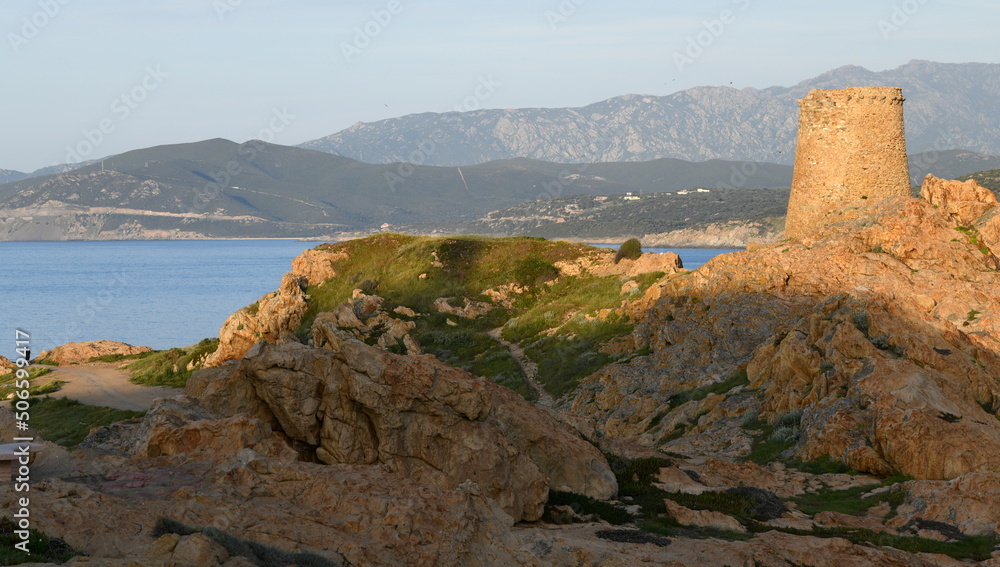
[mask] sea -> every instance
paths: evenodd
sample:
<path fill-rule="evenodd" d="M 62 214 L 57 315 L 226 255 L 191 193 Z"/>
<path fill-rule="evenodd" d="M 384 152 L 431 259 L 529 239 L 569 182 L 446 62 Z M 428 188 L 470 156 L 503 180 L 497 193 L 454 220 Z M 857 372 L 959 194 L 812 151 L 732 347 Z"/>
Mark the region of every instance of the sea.
<path fill-rule="evenodd" d="M 320 243 L 286 240 L 0 242 L 0 355 L 14 359 L 17 329 L 30 334 L 32 355 L 65 343 L 105 339 L 147 346 L 158 350 L 192 345 L 204 338 L 216 337 L 227 316 L 276 289 L 294 257 Z M 731 249 L 670 249 L 680 255 L 686 269 L 694 269 L 718 254 L 736 251 Z M 649 249 L 645 251 L 663 252 L 669 249 Z"/>

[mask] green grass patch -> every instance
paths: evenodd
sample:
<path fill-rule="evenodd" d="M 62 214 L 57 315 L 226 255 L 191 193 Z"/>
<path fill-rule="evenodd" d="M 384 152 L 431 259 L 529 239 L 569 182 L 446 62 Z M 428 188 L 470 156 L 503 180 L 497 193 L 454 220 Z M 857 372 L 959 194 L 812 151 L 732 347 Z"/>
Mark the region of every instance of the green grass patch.
<path fill-rule="evenodd" d="M 45 359 L 37 359 L 32 363 L 37 365 L 52 366 L 59 366 L 59 363 L 52 359 L 47 358 Z"/>
<path fill-rule="evenodd" d="M 556 398 L 576 387 L 580 379 L 618 359 L 599 352 L 605 343 L 632 331 L 633 326 L 621 316 L 600 320 L 590 319 L 602 310 L 620 307 L 622 280 L 619 276 L 597 277 L 584 270 L 580 275 L 560 277 L 555 263 L 591 255 L 607 257 L 612 252 L 583 245 L 532 238 L 500 238 L 462 237 L 433 238 L 381 233 L 367 238 L 320 246 L 324 250 L 345 252 L 346 257 L 333 264 L 338 276 L 306 290 L 311 299 L 297 335 L 305 339 L 318 313 L 332 310 L 350 299 L 352 291 L 366 281 L 378 282 L 377 293 L 385 299 L 384 308 L 390 311 L 400 304 L 422 313 L 411 336 L 428 352 L 448 364 L 469 370 L 510 388 L 531 399 L 534 393 L 505 349 L 487 336 L 489 329 L 503 326 L 503 339 L 519 344 L 539 369 L 538 380 Z M 434 301 L 442 297 L 490 302 L 484 291 L 513 283 L 523 291 L 512 295 L 509 309 L 497 306 L 491 313 L 473 321 L 451 318 L 457 325 L 446 325 L 447 318 L 433 310 Z M 640 293 L 664 275 L 660 272 L 635 277 Z"/>
<path fill-rule="evenodd" d="M 31 396 L 34 396 L 50 394 L 60 390 L 62 386 L 66 384 L 66 382 L 61 380 L 53 380 L 41 385 L 30 387 L 28 391 Z"/>
<path fill-rule="evenodd" d="M 320 249 L 345 252 L 348 257 L 335 263 L 334 268 L 339 275 L 318 286 L 309 286 L 310 304 L 297 334 L 304 337 L 318 313 L 332 310 L 350 298 L 353 290 L 367 278 L 378 282 L 378 294 L 387 299 L 387 306 L 404 305 L 422 312 L 430 312 L 434 301 L 441 297 L 464 297 L 481 301 L 483 290 L 514 282 L 532 289 L 527 295 L 532 295 L 544 287 L 541 283 L 558 275 L 553 265 L 558 261 L 576 258 L 594 249 L 585 245 L 523 237 L 505 238 L 459 237 L 434 238 L 389 234 L 379 234 L 366 238 L 324 245 Z"/>
<path fill-rule="evenodd" d="M 43 438 L 73 450 L 87 436 L 92 428 L 106 425 L 123 420 L 142 416 L 146 413 L 105 407 L 85 405 L 77 401 L 63 397 L 58 399 L 47 396 L 40 398 L 30 398 L 30 424 Z"/>
<path fill-rule="evenodd" d="M 488 331 L 501 325 L 507 319 L 506 310 L 498 308 L 476 319 L 466 319 L 458 317 L 450 317 L 457 325 L 446 325 L 449 316 L 434 312 L 415 319 L 417 325 L 411 334 L 428 354 L 432 354 L 442 362 L 465 370 L 513 390 L 529 401 L 537 400 L 537 393 L 526 381 L 520 367 L 507 348 L 488 335 Z"/>
<path fill-rule="evenodd" d="M 653 284 L 663 278 L 666 274 L 665 272 L 657 271 L 637 275 L 634 279 L 639 285 L 640 289 L 643 290 L 647 289 Z"/>
<path fill-rule="evenodd" d="M 509 341 L 522 343 L 538 336 L 541 332 L 565 324 L 570 313 L 581 315 L 594 315 L 601 309 L 616 307 L 621 301 L 621 280 L 615 276 L 604 277 L 600 278 L 586 275 L 564 277 L 547 290 L 540 290 L 533 299 L 533 305 L 522 313 L 517 314 L 517 318 L 504 328 L 503 337 Z"/>
<path fill-rule="evenodd" d="M 749 497 L 741 493 L 721 491 L 711 491 L 696 495 L 679 493 L 667 493 L 667 498 L 690 509 L 699 510 L 710 510 L 720 512 L 733 517 L 744 522 L 753 516 L 753 502 Z"/>
<path fill-rule="evenodd" d="M 0 565 L 17 565 L 25 563 L 52 563 L 61 564 L 82 553 L 75 550 L 60 538 L 51 538 L 36 529 L 29 529 L 29 536 L 27 546 L 28 554 L 13 546 L 24 541 L 15 532 L 19 529 L 11 518 L 0 518 Z"/>
<path fill-rule="evenodd" d="M 555 399 L 576 388 L 580 379 L 595 372 L 607 364 L 615 360 L 612 356 L 598 351 L 601 346 L 612 339 L 630 332 L 633 327 L 629 324 L 593 320 L 591 321 L 579 320 L 564 326 L 561 333 L 551 336 L 542 337 L 525 348 L 525 352 L 538 366 L 538 380 Z"/>
<path fill-rule="evenodd" d="M 713 394 L 722 394 L 740 386 L 745 386 L 749 384 L 748 376 L 746 370 L 742 370 L 724 381 L 680 392 L 671 396 L 669 400 L 671 408 L 676 408 L 690 401 L 699 401 Z"/>
<path fill-rule="evenodd" d="M 87 362 L 97 362 L 112 363 L 127 360 L 135 360 L 145 358 L 153 355 L 156 353 L 151 351 L 152 352 L 146 352 L 130 354 L 123 354 L 119 353 L 103 355 L 90 358 Z"/>
<path fill-rule="evenodd" d="M 335 562 L 317 554 L 304 552 L 291 553 L 250 540 L 233 536 L 215 528 L 192 528 L 174 520 L 160 518 L 154 527 L 151 535 L 156 538 L 166 534 L 174 534 L 185 536 L 200 533 L 224 547 L 231 556 L 238 556 L 245 557 L 259 567 L 284 567 L 290 565 L 295 565 L 299 567 L 339 567 L 342 563 Z"/>
<path fill-rule="evenodd" d="M 587 496 L 566 492 L 550 491 L 547 507 L 556 506 L 569 506 L 575 512 L 583 516 L 589 516 L 594 515 L 613 525 L 621 525 L 629 523 L 633 518 L 623 509 L 608 503 L 596 500 Z M 552 522 L 548 509 L 546 515 L 550 517 L 543 520 Z"/>
<path fill-rule="evenodd" d="M 855 544 L 867 544 L 882 547 L 888 547 L 911 553 L 930 553 L 947 555 L 956 559 L 970 559 L 978 561 L 989 559 L 995 547 L 1000 543 L 1000 539 L 995 535 L 967 536 L 960 540 L 952 542 L 944 542 L 920 537 L 904 536 L 853 528 L 823 528 L 817 527 L 810 531 L 787 528 L 777 528 L 760 524 L 754 524 L 749 527 L 755 534 L 775 530 L 795 535 L 828 538 L 836 537 L 845 539 Z"/>
<path fill-rule="evenodd" d="M 35 395 L 54 392 L 58 390 L 66 382 L 57 380 L 41 385 L 36 383 L 37 379 L 53 372 L 52 369 L 35 366 L 31 366 L 27 368 L 27 379 L 30 385 L 28 391 L 30 395 Z M 13 372 L 0 376 L 0 400 L 5 399 L 20 389 L 16 387 L 18 381 L 16 372 Z"/>
<path fill-rule="evenodd" d="M 834 459 L 827 455 L 824 455 L 819 458 L 811 461 L 804 461 L 793 459 L 785 461 L 786 465 L 806 473 L 815 474 L 860 474 L 853 470 L 840 460 Z"/>
<path fill-rule="evenodd" d="M 890 477 L 882 482 L 873 484 L 838 490 L 823 490 L 812 493 L 805 493 L 792 499 L 796 504 L 799 510 L 811 516 L 824 511 L 832 511 L 852 515 L 862 515 L 871 508 L 884 502 L 890 504 L 889 516 L 894 515 L 897 507 L 902 504 L 905 498 L 905 492 L 901 486 L 897 486 L 868 498 L 861 498 L 862 495 L 880 487 L 891 486 L 909 479 L 909 477 Z"/>
<path fill-rule="evenodd" d="M 758 432 L 753 441 L 750 452 L 744 459 L 745 461 L 752 462 L 759 464 L 764 464 L 780 459 L 781 454 L 795 445 L 795 441 L 791 441 L 786 439 L 777 439 L 773 438 L 776 427 L 767 423 L 759 420 L 743 427 L 744 429 L 753 430 Z"/>
<path fill-rule="evenodd" d="M 493 348 L 483 353 L 474 360 L 471 366 L 471 372 L 476 375 L 485 377 L 498 384 L 513 390 L 529 401 L 534 401 L 538 399 L 538 393 L 527 382 L 518 363 L 506 348 L 501 346 L 499 349 Z"/>
<path fill-rule="evenodd" d="M 664 410 L 654 415 L 647 426 L 646 430 L 648 431 L 656 427 L 662 420 L 665 416 L 669 414 L 669 410 Z"/>
<path fill-rule="evenodd" d="M 729 540 L 745 540 L 754 536 L 709 529 L 682 526 L 667 513 L 665 499 L 676 500 L 683 505 L 697 509 L 719 509 L 743 512 L 752 515 L 753 503 L 742 494 L 728 493 L 714 493 L 706 495 L 696 496 L 668 493 L 652 485 L 660 468 L 672 466 L 670 459 L 658 458 L 627 459 L 606 453 L 607 459 L 619 483 L 619 498 L 629 504 L 640 505 L 639 517 L 635 519 L 640 529 L 648 532 L 662 535 L 698 538 L 708 538 L 713 537 Z"/>
<path fill-rule="evenodd" d="M 674 440 L 679 439 L 685 435 L 688 429 L 688 423 L 681 422 L 675 424 L 673 429 L 661 437 L 656 446 L 663 446 Z"/>
<path fill-rule="evenodd" d="M 125 367 L 132 375 L 131 382 L 139 384 L 153 386 L 184 387 L 188 378 L 195 369 L 199 368 L 205 357 L 218 349 L 219 339 L 204 339 L 198 343 L 189 347 L 172 349 L 150 353 Z M 188 366 L 193 363 L 195 367 L 189 371 Z"/>

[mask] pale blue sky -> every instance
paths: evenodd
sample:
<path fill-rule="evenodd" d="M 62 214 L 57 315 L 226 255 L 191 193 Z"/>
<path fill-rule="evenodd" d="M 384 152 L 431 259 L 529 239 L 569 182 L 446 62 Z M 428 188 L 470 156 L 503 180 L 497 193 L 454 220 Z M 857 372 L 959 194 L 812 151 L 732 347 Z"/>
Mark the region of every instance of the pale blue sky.
<path fill-rule="evenodd" d="M 989 0 L 715 0 L 696 2 L 640 0 L 512 0 L 482 3 L 441 0 L 398 0 L 400 8 L 383 27 L 371 14 L 388 8 L 391 0 L 93 0 L 5 0 L 0 6 L 0 73 L 0 100 L 5 128 L 0 144 L 0 168 L 27 171 L 67 161 L 67 145 L 85 150 L 83 158 L 94 158 L 143 147 L 221 137 L 243 142 L 274 124 L 274 142 L 289 145 L 332 134 L 358 121 L 371 121 L 413 113 L 446 111 L 473 95 L 483 80 L 497 85 L 479 91 L 483 108 L 580 106 L 626 93 L 663 95 L 697 85 L 788 86 L 844 64 L 861 65 L 877 72 L 915 60 L 1000 63 L 1000 2 Z M 674 56 L 703 31 L 704 51 L 679 70 Z M 347 59 L 342 45 L 355 43 L 355 27 L 378 32 Z M 890 22 L 896 8 L 899 29 L 884 33 L 878 21 Z M 705 22 L 720 19 L 728 9 L 728 23 L 714 26 L 717 36 L 706 30 Z M 119 100 L 135 89 L 142 102 Z M 23 17 L 44 25 L 25 28 Z"/>

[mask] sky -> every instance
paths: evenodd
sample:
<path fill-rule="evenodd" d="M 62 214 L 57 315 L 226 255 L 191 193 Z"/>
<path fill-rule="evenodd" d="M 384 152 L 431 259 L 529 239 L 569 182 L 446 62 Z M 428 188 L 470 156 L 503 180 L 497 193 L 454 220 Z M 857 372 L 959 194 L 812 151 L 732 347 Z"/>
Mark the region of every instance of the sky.
<path fill-rule="evenodd" d="M 895 68 L 912 60 L 1000 63 L 999 3 L 994 0 L 741 0 L 508 0 L 492 2 L 437 0 L 6 0 L 0 4 L 0 104 L 5 132 L 0 138 L 0 169 L 30 171 L 55 164 L 98 158 L 138 148 L 221 137 L 240 142 L 256 138 L 290 146 L 332 134 L 361 121 L 368 122 L 415 113 L 459 109 L 581 106 L 627 93 L 663 95 L 700 85 L 747 87 L 789 86 L 846 64 L 878 71 Z"/>

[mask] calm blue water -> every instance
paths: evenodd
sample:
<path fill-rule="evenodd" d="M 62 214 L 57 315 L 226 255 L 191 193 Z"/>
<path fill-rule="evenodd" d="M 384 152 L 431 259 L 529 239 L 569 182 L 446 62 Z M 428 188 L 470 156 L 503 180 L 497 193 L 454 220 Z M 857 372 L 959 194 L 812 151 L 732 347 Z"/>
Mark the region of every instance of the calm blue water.
<path fill-rule="evenodd" d="M 14 358 L 14 329 L 19 328 L 31 333 L 34 354 L 68 342 L 107 339 L 160 349 L 191 345 L 206 337 L 215 337 L 228 315 L 277 288 L 283 274 L 289 271 L 291 260 L 304 250 L 314 247 L 319 243 L 284 240 L 233 240 L 221 241 L 36 242 L 0 242 L 0 291 L 4 292 L 0 317 L 0 354 Z M 679 254 L 687 269 L 694 269 L 716 255 L 735 250 L 671 249 Z M 659 253 L 667 249 L 648 249 Z"/>
<path fill-rule="evenodd" d="M 14 328 L 20 328 L 32 334 L 32 350 L 35 354 L 70 341 L 109 339 L 160 349 L 191 345 L 206 337 L 215 337 L 228 315 L 278 287 L 282 275 L 290 270 L 290 261 L 302 251 L 319 243 L 284 240 L 232 240 L 222 241 L 39 242 L 0 242 L 0 289 L 4 293 L 0 317 L 0 355 L 14 357 Z"/>
<path fill-rule="evenodd" d="M 681 258 L 684 268 L 690 270 L 694 270 L 720 254 L 742 251 L 746 249 L 724 249 L 680 248 L 643 248 L 643 252 L 653 252 L 657 253 L 670 252 L 677 253 Z M 618 249 L 621 244 L 590 244 L 599 247 Z"/>

